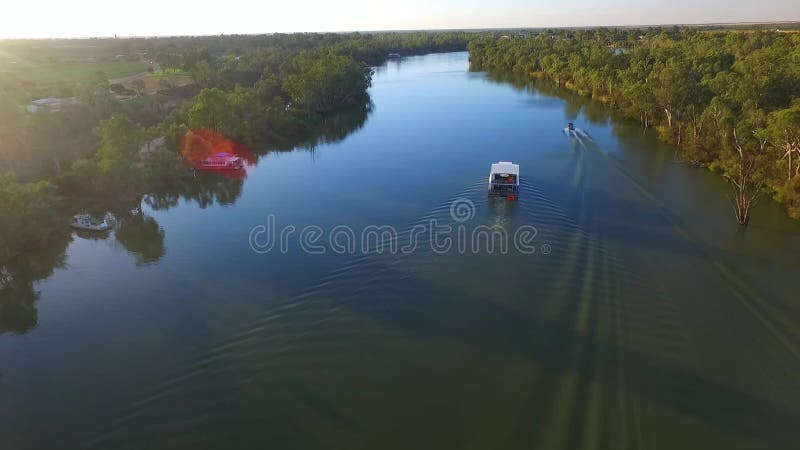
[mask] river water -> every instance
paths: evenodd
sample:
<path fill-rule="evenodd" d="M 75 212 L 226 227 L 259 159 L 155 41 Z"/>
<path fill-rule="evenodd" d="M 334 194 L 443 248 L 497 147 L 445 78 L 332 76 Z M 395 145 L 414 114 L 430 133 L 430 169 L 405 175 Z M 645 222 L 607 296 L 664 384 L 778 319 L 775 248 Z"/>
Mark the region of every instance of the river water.
<path fill-rule="evenodd" d="M 243 181 L 207 173 L 174 191 L 153 193 L 120 229 L 105 236 L 80 235 L 4 270 L 0 324 L 0 440 L 3 449 L 201 449 L 205 448 L 346 449 L 542 448 L 555 449 L 796 449 L 800 442 L 800 226 L 765 198 L 745 231 L 736 226 L 724 181 L 708 172 L 674 163 L 674 153 L 635 125 L 616 120 L 605 107 L 576 96 L 502 76 L 470 71 L 466 52 L 406 58 L 376 69 L 369 110 L 353 118 L 331 119 L 329 136 L 294 151 L 263 151 Z M 521 164 L 521 187 L 518 202 L 486 198 L 486 181 L 490 164 L 501 160 Z M 570 121 L 587 134 L 571 140 L 561 130 Z"/>

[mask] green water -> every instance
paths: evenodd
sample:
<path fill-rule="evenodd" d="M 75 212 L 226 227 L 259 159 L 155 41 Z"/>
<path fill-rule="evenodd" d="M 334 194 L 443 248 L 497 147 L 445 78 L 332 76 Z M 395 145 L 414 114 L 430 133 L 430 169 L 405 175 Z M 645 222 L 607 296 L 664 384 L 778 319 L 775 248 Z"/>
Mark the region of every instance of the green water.
<path fill-rule="evenodd" d="M 800 226 L 765 198 L 746 231 L 736 227 L 724 182 L 709 173 L 673 163 L 674 153 L 634 125 L 616 121 L 604 107 L 577 97 L 500 76 L 468 71 L 467 53 L 410 57 L 377 69 L 369 112 L 330 119 L 328 133 L 317 142 L 287 153 L 254 149 L 261 157 L 243 181 L 206 174 L 144 199 L 141 213 L 128 216 L 120 229 L 107 235 L 81 235 L 3 268 L 0 307 L 0 444 L 3 449 L 202 449 L 206 448 L 343 449 L 794 449 L 800 445 Z M 378 251 L 377 241 L 344 253 L 309 254 L 294 235 L 270 251 L 254 252 L 249 237 L 272 217 L 277 228 L 316 226 L 326 234 L 342 224 L 359 234 L 370 225 L 394 227 L 398 246 L 417 244 L 411 252 Z M 535 228 L 531 252 L 467 245 L 442 251 L 429 235 L 413 232 L 433 222 L 468 234 L 484 224 L 513 233 L 523 227 Z M 518 202 L 486 198 L 489 164 L 502 160 L 521 164 L 521 188 Z M 560 130 L 571 121 L 588 136 L 569 140 Z"/>

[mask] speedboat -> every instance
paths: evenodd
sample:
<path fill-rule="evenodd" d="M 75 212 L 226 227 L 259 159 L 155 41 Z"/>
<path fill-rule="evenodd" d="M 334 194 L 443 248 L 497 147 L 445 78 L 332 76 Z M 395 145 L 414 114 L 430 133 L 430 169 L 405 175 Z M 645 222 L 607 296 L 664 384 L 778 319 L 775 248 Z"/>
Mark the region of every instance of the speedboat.
<path fill-rule="evenodd" d="M 230 153 L 222 152 L 203 159 L 200 165 L 202 169 L 210 170 L 229 171 L 234 171 L 241 170 L 245 167 L 242 158 Z"/>
<path fill-rule="evenodd" d="M 515 200 L 519 194 L 519 165 L 509 162 L 502 161 L 491 165 L 488 183 L 488 194 L 491 196 L 498 196 L 507 198 L 509 200 Z"/>
<path fill-rule="evenodd" d="M 570 137 L 578 137 L 577 131 L 573 123 L 568 123 L 567 127 L 564 130 L 565 135 L 569 136 Z"/>
<path fill-rule="evenodd" d="M 72 227 L 77 229 L 89 231 L 102 232 L 110 230 L 112 227 L 111 218 L 109 214 L 105 214 L 102 218 L 88 214 L 79 214 L 72 217 L 71 225 Z"/>

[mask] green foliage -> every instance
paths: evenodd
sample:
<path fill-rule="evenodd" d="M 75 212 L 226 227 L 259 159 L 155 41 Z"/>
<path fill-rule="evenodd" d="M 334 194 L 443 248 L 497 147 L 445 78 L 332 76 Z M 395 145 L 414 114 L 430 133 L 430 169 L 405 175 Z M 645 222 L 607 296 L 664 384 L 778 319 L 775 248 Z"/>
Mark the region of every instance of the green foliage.
<path fill-rule="evenodd" d="M 343 105 L 351 104 L 366 97 L 366 91 L 371 85 L 372 70 L 363 63 L 358 62 L 349 56 L 338 55 L 326 52 L 321 55 L 305 52 L 298 55 L 290 64 L 288 69 L 284 87 L 295 103 L 304 105 L 306 111 L 321 112 L 331 111 Z"/>
<path fill-rule="evenodd" d="M 731 188 L 731 197 L 736 217 L 740 225 L 747 225 L 750 218 L 750 210 L 763 191 L 767 183 L 768 163 L 767 142 L 759 131 L 765 126 L 766 117 L 763 112 L 756 110 L 750 112 L 730 129 L 726 127 L 721 131 L 726 139 L 730 139 L 730 144 L 724 142 L 718 159 L 711 163 L 712 169 L 719 170 L 728 182 Z"/>
<path fill-rule="evenodd" d="M 122 175 L 129 170 L 133 163 L 139 159 L 139 151 L 145 139 L 144 130 L 124 116 L 120 115 L 115 115 L 108 119 L 101 121 L 95 133 L 100 137 L 101 145 L 97 152 L 98 167 L 102 172 L 116 176 Z"/>
<path fill-rule="evenodd" d="M 82 158 L 73 162 L 70 168 L 57 179 L 57 183 L 59 190 L 70 195 L 91 196 L 103 189 L 103 181 L 99 176 L 100 170 L 95 159 Z"/>
<path fill-rule="evenodd" d="M 216 69 L 210 65 L 208 61 L 204 60 L 200 60 L 194 67 L 193 74 L 195 80 L 200 87 L 211 87 L 219 85 L 220 81 Z"/>
<path fill-rule="evenodd" d="M 777 187 L 775 195 L 775 199 L 785 205 L 790 216 L 795 219 L 800 220 L 800 177 L 794 176 L 787 182 Z"/>
<path fill-rule="evenodd" d="M 41 181 L 33 183 L 18 183 L 8 176 L 0 177 L 0 238 L 0 262 L 8 260 L 20 252 L 38 247 L 52 238 L 62 226 L 59 216 L 55 213 L 56 193 L 55 187 L 47 181 Z"/>
<path fill-rule="evenodd" d="M 792 180 L 800 176 L 800 101 L 796 101 L 792 107 L 774 112 L 769 116 L 769 124 L 763 132 L 764 138 L 770 141 L 775 149 L 778 160 L 776 163 L 777 177 L 786 174 L 787 187 L 793 185 Z"/>
<path fill-rule="evenodd" d="M 187 123 L 190 129 L 207 128 L 231 136 L 235 134 L 239 125 L 239 119 L 237 116 L 236 105 L 232 95 L 219 88 L 204 88 L 194 100 L 187 114 Z"/>
<path fill-rule="evenodd" d="M 4 91 L 0 90 L 0 175 L 14 170 L 15 166 L 14 158 L 22 144 L 18 131 L 22 125 L 25 118 L 13 99 L 8 95 Z"/>

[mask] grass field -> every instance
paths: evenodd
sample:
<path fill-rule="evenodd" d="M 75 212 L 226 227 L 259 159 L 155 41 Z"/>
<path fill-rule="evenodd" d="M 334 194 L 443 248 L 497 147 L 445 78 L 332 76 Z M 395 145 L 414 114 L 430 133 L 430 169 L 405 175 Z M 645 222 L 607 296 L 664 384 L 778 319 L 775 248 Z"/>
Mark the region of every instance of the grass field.
<path fill-rule="evenodd" d="M 103 71 L 109 79 L 125 77 L 147 70 L 148 65 L 142 62 L 136 61 L 79 62 L 75 63 L 33 63 L 22 61 L 11 62 L 0 60 L 0 73 L 5 72 L 22 81 L 28 81 L 39 84 L 46 84 L 71 83 L 97 80 L 97 71 Z"/>

